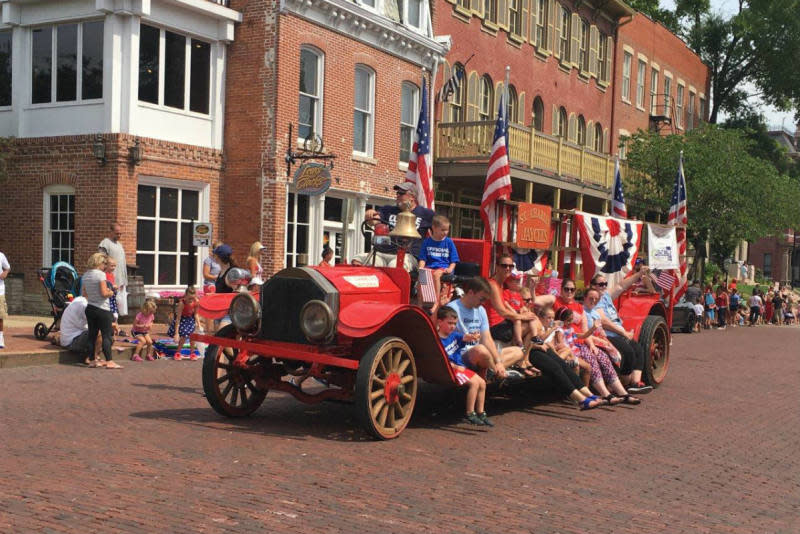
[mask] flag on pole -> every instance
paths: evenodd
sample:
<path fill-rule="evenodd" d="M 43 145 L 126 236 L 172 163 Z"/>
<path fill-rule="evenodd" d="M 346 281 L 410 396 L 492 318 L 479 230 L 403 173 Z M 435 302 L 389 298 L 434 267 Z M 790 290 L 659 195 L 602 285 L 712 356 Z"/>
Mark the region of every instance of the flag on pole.
<path fill-rule="evenodd" d="M 612 212 L 612 216 L 622 218 L 627 218 L 627 211 L 624 197 L 619 164 L 619 159 L 617 159 L 615 163 L 615 175 L 613 187 Z"/>
<path fill-rule="evenodd" d="M 492 241 L 497 234 L 496 224 L 498 216 L 497 201 L 509 199 L 512 191 L 509 162 L 506 145 L 507 119 L 507 112 L 505 104 L 505 94 L 501 95 L 493 141 L 492 151 L 490 155 L 483 195 L 481 202 L 480 214 L 484 224 L 485 231 L 484 236 L 487 241 Z"/>
<path fill-rule="evenodd" d="M 417 203 L 425 208 L 434 209 L 434 194 L 433 189 L 431 160 L 429 156 L 430 150 L 430 141 L 428 117 L 427 83 L 423 78 L 421 105 L 411 153 L 408 164 L 405 181 L 414 183 L 419 193 Z"/>
<path fill-rule="evenodd" d="M 672 270 L 662 270 L 658 275 L 655 280 L 656 285 L 662 289 L 663 291 L 668 293 L 672 288 L 675 281 L 675 277 Z"/>
<path fill-rule="evenodd" d="M 684 226 L 684 228 L 676 228 L 678 248 L 678 256 L 680 266 L 675 275 L 677 280 L 674 289 L 673 298 L 676 302 L 684 293 L 688 286 L 686 252 L 687 247 L 686 230 L 685 225 L 688 225 L 686 183 L 683 168 L 683 158 L 682 152 L 679 161 L 679 168 L 675 180 L 668 217 L 667 225 Z"/>
<path fill-rule="evenodd" d="M 438 93 L 438 97 L 441 102 L 448 102 L 450 97 L 459 89 L 462 79 L 464 73 L 463 69 L 454 67 L 452 76 L 446 81 Z"/>

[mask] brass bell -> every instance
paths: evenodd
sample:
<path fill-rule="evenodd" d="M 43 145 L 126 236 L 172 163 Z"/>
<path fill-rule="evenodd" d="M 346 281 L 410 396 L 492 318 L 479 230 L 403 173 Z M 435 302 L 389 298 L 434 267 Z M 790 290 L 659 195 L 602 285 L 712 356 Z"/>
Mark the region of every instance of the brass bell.
<path fill-rule="evenodd" d="M 420 235 L 416 228 L 416 217 L 406 206 L 406 209 L 397 215 L 397 222 L 395 228 L 391 231 L 389 236 L 397 238 L 420 239 Z"/>

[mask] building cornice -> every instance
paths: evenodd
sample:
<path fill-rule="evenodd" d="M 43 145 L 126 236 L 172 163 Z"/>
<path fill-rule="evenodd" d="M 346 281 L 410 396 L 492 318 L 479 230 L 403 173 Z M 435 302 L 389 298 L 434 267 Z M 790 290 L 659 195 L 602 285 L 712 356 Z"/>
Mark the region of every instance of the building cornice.
<path fill-rule="evenodd" d="M 444 57 L 449 48 L 427 36 L 413 31 L 403 25 L 364 8 L 348 0 L 281 0 L 281 13 L 290 13 L 328 29 L 343 34 L 377 49 L 406 60 L 419 66 L 429 68 Z"/>

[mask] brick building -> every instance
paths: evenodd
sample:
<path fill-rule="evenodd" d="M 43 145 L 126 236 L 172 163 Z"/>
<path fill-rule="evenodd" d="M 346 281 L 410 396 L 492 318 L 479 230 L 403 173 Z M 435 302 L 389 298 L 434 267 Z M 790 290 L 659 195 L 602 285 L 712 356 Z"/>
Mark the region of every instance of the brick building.
<path fill-rule="evenodd" d="M 710 69 L 682 40 L 659 23 L 652 20 L 642 13 L 637 14 L 619 26 L 615 52 L 614 97 L 613 106 L 612 145 L 624 159 L 626 146 L 620 147 L 620 139 L 633 134 L 638 130 L 656 130 L 666 134 L 681 134 L 692 129 L 707 119 L 708 108 L 707 101 L 710 85 Z"/>
<path fill-rule="evenodd" d="M 35 272 L 60 260 L 75 264 L 80 271 L 114 220 L 123 226 L 122 242 L 130 264 L 137 264 L 145 283 L 153 287 L 178 287 L 188 282 L 192 272 L 199 273 L 199 264 L 190 265 L 186 245 L 192 218 L 222 225 L 219 203 L 221 182 L 226 50 L 240 15 L 217 2 L 190 0 L 116 2 L 111 0 L 39 1 L 0 0 L 0 77 L 6 90 L 0 90 L 0 136 L 13 137 L 8 157 L 8 179 L 1 185 L 0 206 L 5 222 L 0 247 L 9 257 L 14 273 L 24 275 L 24 307 L 34 310 L 44 297 Z"/>
<path fill-rule="evenodd" d="M 281 4 L 262 0 L 232 0 L 231 7 L 242 12 L 243 21 L 230 48 L 226 113 L 225 174 L 223 210 L 226 215 L 225 236 L 241 262 L 250 244 L 259 239 L 267 248 L 262 267 L 270 274 L 286 266 L 319 263 L 323 244 L 331 244 L 337 260 L 363 252 L 365 244 L 359 229 L 366 207 L 394 202 L 393 186 L 404 179 L 412 135 L 419 114 L 421 81 L 424 69 L 433 74 L 446 48 L 434 40 L 427 1 L 364 0 L 357 3 L 341 0 L 312 2 L 289 0 Z M 285 158 L 287 150 L 301 154 L 308 141 L 322 141 L 324 154 L 335 156 L 330 190 L 318 195 L 297 195 Z"/>

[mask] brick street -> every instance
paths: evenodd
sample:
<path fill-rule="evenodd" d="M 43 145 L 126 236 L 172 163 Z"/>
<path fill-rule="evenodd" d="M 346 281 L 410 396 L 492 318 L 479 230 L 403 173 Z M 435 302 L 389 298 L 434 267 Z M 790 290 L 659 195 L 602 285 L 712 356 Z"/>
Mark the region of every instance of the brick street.
<path fill-rule="evenodd" d="M 315 533 L 388 532 L 685 533 L 800 533 L 800 409 L 797 398 L 800 375 L 800 329 L 793 327 L 758 327 L 675 335 L 670 370 L 665 384 L 636 407 L 601 408 L 587 413 L 542 394 L 491 399 L 488 406 L 497 426 L 487 433 L 459 425 L 460 406 L 439 407 L 449 396 L 427 387 L 411 425 L 397 441 L 373 442 L 357 427 L 349 406 L 330 403 L 310 407 L 273 392 L 254 416 L 241 420 L 223 419 L 213 412 L 202 396 L 199 362 L 121 362 L 126 369 L 115 371 L 60 365 L 0 370 L 0 426 L 3 445 L 0 460 L 0 532 L 96 532 L 223 533 L 280 532 Z"/>

